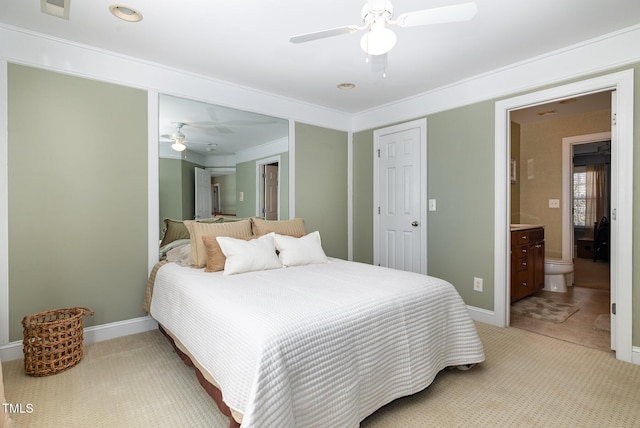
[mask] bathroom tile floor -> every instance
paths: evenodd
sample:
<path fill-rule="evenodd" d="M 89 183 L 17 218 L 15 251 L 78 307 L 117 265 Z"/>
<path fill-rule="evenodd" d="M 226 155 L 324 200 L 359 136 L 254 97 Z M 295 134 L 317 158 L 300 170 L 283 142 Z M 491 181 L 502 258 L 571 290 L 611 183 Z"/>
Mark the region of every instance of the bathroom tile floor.
<path fill-rule="evenodd" d="M 510 326 L 585 346 L 611 352 L 610 345 L 610 333 L 593 329 L 593 323 L 600 314 L 609 314 L 610 294 L 608 290 L 604 290 L 574 286 L 566 293 L 560 293 L 541 290 L 533 295 L 561 302 L 580 305 L 580 310 L 571 316 L 564 323 L 554 323 L 511 314 Z"/>

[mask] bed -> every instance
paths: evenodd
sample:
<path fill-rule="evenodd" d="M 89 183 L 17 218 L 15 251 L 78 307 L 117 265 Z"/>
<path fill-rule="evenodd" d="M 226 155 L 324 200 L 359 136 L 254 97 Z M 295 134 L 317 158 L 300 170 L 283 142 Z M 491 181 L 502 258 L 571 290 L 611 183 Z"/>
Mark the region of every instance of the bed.
<path fill-rule="evenodd" d="M 230 416 L 230 427 L 357 427 L 363 419 L 394 399 L 421 391 L 431 383 L 439 371 L 447 367 L 472 365 L 484 361 L 483 347 L 463 301 L 452 284 L 434 277 L 326 257 L 322 251 L 315 263 L 290 264 L 229 274 L 228 269 L 215 271 L 163 261 L 152 270 L 147 291 L 148 310 L 186 362 L 195 366 L 199 379 L 224 413 Z M 272 239 L 294 243 L 310 241 L 310 234 L 297 238 L 270 233 Z M 254 241 L 226 238 L 242 251 Z M 291 248 L 275 246 L 281 250 L 277 260 L 286 260 Z M 315 250 L 320 241 L 316 231 L 313 240 Z M 248 259 L 260 259 L 253 253 Z M 234 257 L 232 252 L 225 265 Z"/>

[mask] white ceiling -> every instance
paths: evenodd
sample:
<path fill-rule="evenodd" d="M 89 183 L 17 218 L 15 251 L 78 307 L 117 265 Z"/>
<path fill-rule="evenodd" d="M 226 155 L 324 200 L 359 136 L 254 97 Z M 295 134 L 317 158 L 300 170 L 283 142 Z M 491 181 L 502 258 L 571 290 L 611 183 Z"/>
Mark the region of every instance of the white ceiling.
<path fill-rule="evenodd" d="M 640 22 L 640 2 L 636 0 L 585 1 L 581 0 L 477 0 L 478 12 L 473 21 L 420 27 L 394 28 L 398 38 L 397 46 L 388 54 L 387 76 L 372 72 L 359 45 L 362 32 L 299 44 L 289 43 L 290 36 L 329 28 L 361 24 L 360 13 L 365 0 L 330 0 L 316 1 L 282 0 L 275 2 L 251 0 L 187 0 L 171 4 L 154 0 L 123 0 L 122 4 L 139 10 L 145 18 L 139 23 L 129 23 L 116 18 L 108 11 L 113 0 L 70 1 L 70 14 L 67 20 L 41 13 L 39 0 L 1 0 L 0 5 L 0 25 L 15 27 L 130 56 L 262 91 L 349 113 L 361 112 L 538 56 L 633 26 Z M 458 3 L 466 0 L 394 0 L 394 14 Z M 350 91 L 339 90 L 336 86 L 343 82 L 353 82 L 357 87 Z"/>
<path fill-rule="evenodd" d="M 472 21 L 419 27 L 390 27 L 397 33 L 398 43 L 389 54 L 386 77 L 373 71 L 359 45 L 363 31 L 300 44 L 289 43 L 290 36 L 337 27 L 361 24 L 360 14 L 365 0 L 331 0 L 315 1 L 281 0 L 277 3 L 253 0 L 192 0 L 176 2 L 174 7 L 156 0 L 123 0 L 123 4 L 139 11 L 143 16 L 142 22 L 130 23 L 117 19 L 108 11 L 113 0 L 70 1 L 69 20 L 41 13 L 39 0 L 1 0 L 0 5 L 0 25 L 24 30 L 145 60 L 228 83 L 346 113 L 358 113 L 414 96 L 557 50 L 563 49 L 640 24 L 640 0 L 585 1 L 581 0 L 476 0 L 478 12 Z M 287 121 L 167 96 L 160 101 L 159 136 L 174 133 L 176 121 L 187 123 L 182 129 L 187 138 L 189 150 L 206 155 L 233 154 L 250 146 L 267 143 L 288 136 Z M 470 0 L 394 0 L 394 17 L 406 12 L 461 3 Z M 577 104 L 555 106 L 563 115 L 580 108 L 596 109 L 607 108 L 607 97 L 583 98 Z M 549 106 L 537 107 L 513 113 L 512 119 L 522 122 L 541 119 L 536 112 Z M 356 87 L 349 91 L 339 90 L 336 85 L 345 82 L 355 83 Z"/>
<path fill-rule="evenodd" d="M 172 141 L 167 137 L 176 132 L 178 122 L 184 124 L 180 131 L 185 135 L 185 144 L 188 150 L 206 156 L 224 156 L 234 155 L 245 150 L 287 138 L 289 129 L 288 121 L 281 119 L 220 106 L 216 106 L 201 102 L 161 94 L 159 101 L 159 128 L 160 155 L 164 157 L 171 152 L 170 148 Z"/>

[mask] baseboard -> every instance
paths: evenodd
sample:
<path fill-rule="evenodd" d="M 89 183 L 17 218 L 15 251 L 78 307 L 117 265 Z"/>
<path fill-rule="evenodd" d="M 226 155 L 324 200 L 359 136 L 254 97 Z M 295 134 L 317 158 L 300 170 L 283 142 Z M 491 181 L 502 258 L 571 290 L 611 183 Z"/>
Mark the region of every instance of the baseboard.
<path fill-rule="evenodd" d="M 137 318 L 84 328 L 83 335 L 85 344 L 89 344 L 147 331 L 158 328 L 157 322 L 149 316 Z M 22 341 L 15 341 L 0 347 L 0 361 L 9 361 L 23 358 Z"/>
<path fill-rule="evenodd" d="M 632 346 L 632 360 L 631 362 L 636 365 L 640 365 L 640 347 L 638 347 L 634 346 L 633 348 Z"/>
<path fill-rule="evenodd" d="M 481 322 L 492 325 L 497 325 L 496 320 L 495 312 L 493 311 L 467 305 L 467 309 L 472 320 Z"/>

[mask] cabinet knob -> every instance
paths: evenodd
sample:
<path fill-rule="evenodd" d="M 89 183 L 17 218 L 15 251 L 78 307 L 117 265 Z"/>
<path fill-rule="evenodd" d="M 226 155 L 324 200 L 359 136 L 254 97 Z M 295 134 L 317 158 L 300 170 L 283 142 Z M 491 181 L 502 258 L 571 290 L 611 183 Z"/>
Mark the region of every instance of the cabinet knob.
<path fill-rule="evenodd" d="M 527 283 L 526 282 L 522 282 L 521 285 L 521 286 L 526 287 L 527 285 Z"/>
<path fill-rule="evenodd" d="M 520 239 L 526 240 L 527 239 L 527 235 L 522 235 L 522 238 Z"/>

